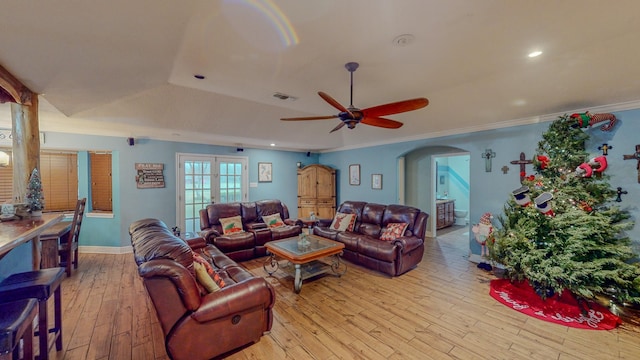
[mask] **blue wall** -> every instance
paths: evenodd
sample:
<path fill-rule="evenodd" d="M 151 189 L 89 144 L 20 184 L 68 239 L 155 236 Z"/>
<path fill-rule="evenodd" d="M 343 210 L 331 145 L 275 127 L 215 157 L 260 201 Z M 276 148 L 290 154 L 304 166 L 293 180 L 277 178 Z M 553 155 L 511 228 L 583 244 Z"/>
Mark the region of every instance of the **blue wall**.
<path fill-rule="evenodd" d="M 421 204 L 429 200 L 432 178 L 429 166 L 418 165 L 430 163 L 430 157 L 448 153 L 469 152 L 470 156 L 470 223 L 477 223 L 483 212 L 500 213 L 512 190 L 520 186 L 518 165 L 509 164 L 523 152 L 530 159 L 549 123 L 539 123 L 529 125 L 436 138 L 411 141 L 365 148 L 316 154 L 307 157 L 305 152 L 294 152 L 245 148 L 243 152 L 237 153 L 235 147 L 216 146 L 144 139 L 136 139 L 136 146 L 128 146 L 124 138 L 53 133 L 46 133 L 45 149 L 88 150 L 112 150 L 114 157 L 114 219 L 86 218 L 79 245 L 123 247 L 129 245 L 128 224 L 143 217 L 157 217 L 170 225 L 176 222 L 176 189 L 175 169 L 176 153 L 206 154 L 226 156 L 246 156 L 249 160 L 249 182 L 257 182 L 257 162 L 271 162 L 273 166 L 273 181 L 249 188 L 249 201 L 271 198 L 282 200 L 290 208 L 292 217 L 297 217 L 297 189 L 296 162 L 300 161 L 305 165 L 320 163 L 337 169 L 337 203 L 347 200 L 360 200 L 385 204 L 398 202 L 398 157 L 406 157 L 406 203 L 410 205 Z M 609 152 L 609 168 L 605 171 L 614 187 L 620 186 L 629 193 L 623 196 L 623 202 L 614 204 L 630 211 L 635 219 L 639 214 L 640 188 L 635 160 L 622 160 L 622 154 L 633 154 L 639 141 L 635 134 L 640 133 L 640 110 L 629 110 L 615 113 L 620 120 L 614 131 L 605 134 L 596 127 L 585 130 L 593 137 L 586 147 L 594 156 L 602 154 L 597 147 L 606 142 L 614 147 Z M 136 189 L 134 167 L 135 162 L 164 163 L 166 188 L 156 189 Z M 0 276 L 16 263 L 16 257 L 24 259 L 25 249 L 17 249 L 0 261 Z M 348 184 L 348 168 L 350 164 L 361 164 L 361 185 L 354 186 Z M 481 154 L 489 147 L 496 153 L 492 172 L 485 172 L 485 162 Z M 371 174 L 383 174 L 383 190 L 371 189 Z M 629 232 L 638 252 L 640 230 L 637 226 Z M 88 182 L 85 176 L 80 176 L 80 196 L 87 194 Z M 80 155 L 79 160 L 80 172 L 86 174 L 86 155 Z M 470 237 L 470 246 L 473 253 L 479 254 L 480 248 Z M 510 169 L 506 175 L 499 169 L 506 165 Z M 531 173 L 533 168 L 529 165 L 526 172 Z M 417 199 L 424 193 L 427 199 Z"/>

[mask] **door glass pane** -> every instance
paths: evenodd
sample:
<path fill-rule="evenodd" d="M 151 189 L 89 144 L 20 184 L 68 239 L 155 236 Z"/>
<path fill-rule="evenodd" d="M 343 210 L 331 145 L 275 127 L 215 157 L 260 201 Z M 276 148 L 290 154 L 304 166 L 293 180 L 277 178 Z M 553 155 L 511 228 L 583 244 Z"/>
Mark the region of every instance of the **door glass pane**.
<path fill-rule="evenodd" d="M 184 207 L 185 227 L 183 232 L 195 232 L 199 230 L 199 210 L 205 208 L 211 201 L 211 161 L 194 160 L 184 162 L 185 175 L 184 178 Z"/>

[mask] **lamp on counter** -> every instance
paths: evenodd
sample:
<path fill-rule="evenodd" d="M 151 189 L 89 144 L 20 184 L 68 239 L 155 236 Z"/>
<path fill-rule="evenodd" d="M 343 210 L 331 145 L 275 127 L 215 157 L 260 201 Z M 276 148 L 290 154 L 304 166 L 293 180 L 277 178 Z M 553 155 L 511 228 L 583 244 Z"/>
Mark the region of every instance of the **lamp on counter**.
<path fill-rule="evenodd" d="M 296 164 L 297 168 L 302 168 L 302 163 L 301 162 L 297 162 Z"/>
<path fill-rule="evenodd" d="M 9 166 L 10 162 L 10 155 L 5 152 L 0 150 L 0 167 L 5 167 Z"/>

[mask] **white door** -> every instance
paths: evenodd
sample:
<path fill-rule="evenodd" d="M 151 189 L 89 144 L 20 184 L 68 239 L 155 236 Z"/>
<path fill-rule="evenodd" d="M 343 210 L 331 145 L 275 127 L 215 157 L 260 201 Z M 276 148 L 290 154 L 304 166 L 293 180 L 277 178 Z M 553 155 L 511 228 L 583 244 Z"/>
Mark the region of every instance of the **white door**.
<path fill-rule="evenodd" d="M 248 161 L 246 157 L 226 157 L 191 154 L 178 154 L 177 185 L 177 221 L 183 233 L 190 232 L 196 232 L 200 230 L 199 211 L 212 203 L 222 203 L 238 201 L 248 201 L 248 180 L 247 165 Z"/>

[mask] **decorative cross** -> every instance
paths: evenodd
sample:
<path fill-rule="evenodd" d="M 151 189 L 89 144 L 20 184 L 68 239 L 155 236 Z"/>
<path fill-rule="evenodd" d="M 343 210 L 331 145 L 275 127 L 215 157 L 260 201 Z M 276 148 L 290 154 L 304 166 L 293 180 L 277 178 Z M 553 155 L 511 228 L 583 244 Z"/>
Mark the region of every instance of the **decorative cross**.
<path fill-rule="evenodd" d="M 627 191 L 623 191 L 621 187 L 617 187 L 617 197 L 615 201 L 618 202 L 622 202 L 621 196 L 622 194 L 626 194 L 628 193 Z"/>
<path fill-rule="evenodd" d="M 509 163 L 513 164 L 520 165 L 520 178 L 521 184 L 524 179 L 526 174 L 526 166 L 527 164 L 531 164 L 534 162 L 531 160 L 526 160 L 526 156 L 524 152 L 520 152 L 519 160 L 514 160 Z"/>
<path fill-rule="evenodd" d="M 636 151 L 634 154 L 628 155 L 623 155 L 623 159 L 626 160 L 633 160 L 633 159 L 637 160 L 638 184 L 639 182 L 640 184 L 640 144 L 639 144 L 635 146 Z"/>
<path fill-rule="evenodd" d="M 509 170 L 509 167 L 505 165 L 505 167 L 504 165 L 501 169 L 503 173 L 503 174 L 507 174 Z"/>
<path fill-rule="evenodd" d="M 482 156 L 485 160 L 485 171 L 487 172 L 491 172 L 491 159 L 495 157 L 496 155 L 497 154 L 491 150 L 493 149 L 485 149 L 485 151 L 482 155 Z"/>
<path fill-rule="evenodd" d="M 598 147 L 598 150 L 601 150 L 603 155 L 606 156 L 608 155 L 608 151 L 609 149 L 613 149 L 613 146 L 606 144 L 608 143 L 603 143 L 602 145 Z"/>

